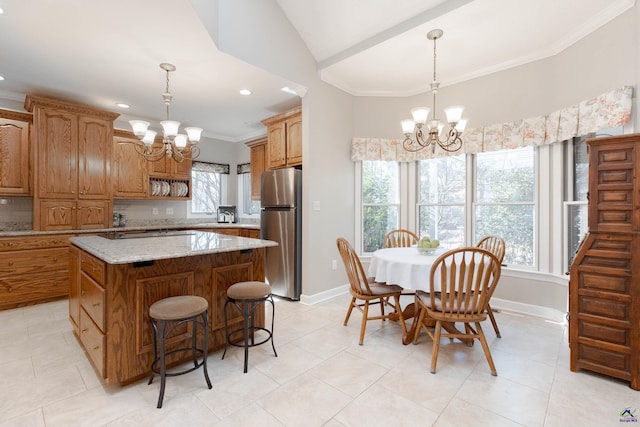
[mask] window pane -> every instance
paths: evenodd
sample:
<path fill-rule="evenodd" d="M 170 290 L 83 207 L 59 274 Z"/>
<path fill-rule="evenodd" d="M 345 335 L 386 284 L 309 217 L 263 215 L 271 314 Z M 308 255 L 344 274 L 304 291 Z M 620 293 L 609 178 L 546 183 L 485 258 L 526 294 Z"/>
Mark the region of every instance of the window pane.
<path fill-rule="evenodd" d="M 419 237 L 429 236 L 432 239 L 439 239 L 441 247 L 449 249 L 464 245 L 464 206 L 440 205 L 433 205 L 429 206 L 419 206 Z"/>
<path fill-rule="evenodd" d="M 362 161 L 362 170 L 363 204 L 399 203 L 399 164 L 396 162 L 370 161 Z"/>
<path fill-rule="evenodd" d="M 526 147 L 518 149 L 511 149 L 492 152 L 478 153 L 476 157 L 476 187 L 475 202 L 502 202 L 533 201 L 535 196 L 535 181 L 534 154 L 533 147 Z"/>
<path fill-rule="evenodd" d="M 251 200 L 251 174 L 249 173 L 239 174 L 241 183 L 242 193 L 243 213 L 247 215 L 256 215 L 260 213 L 261 203 L 259 200 Z"/>
<path fill-rule="evenodd" d="M 567 205 L 568 223 L 568 243 L 567 247 L 568 251 L 567 256 L 568 263 L 566 268 L 569 268 L 579 246 L 581 242 L 588 230 L 588 206 L 586 202 L 582 204 L 573 204 Z"/>
<path fill-rule="evenodd" d="M 363 206 L 363 252 L 368 253 L 381 248 L 386 233 L 394 229 L 398 229 L 398 206 L 388 206 Z"/>
<path fill-rule="evenodd" d="M 502 237 L 506 243 L 506 251 L 504 262 L 509 265 L 530 266 L 534 264 L 534 204 L 502 204 L 500 205 L 484 205 L 476 206 L 475 213 L 475 242 L 485 235 L 493 234 Z"/>
<path fill-rule="evenodd" d="M 419 187 L 420 195 L 419 203 L 464 203 L 465 199 L 465 154 L 453 157 L 446 157 L 419 161 L 420 175 Z"/>
<path fill-rule="evenodd" d="M 222 191 L 221 178 L 221 174 L 217 173 L 208 172 L 192 171 L 192 190 L 191 213 L 207 213 L 211 214 L 217 212 L 217 207 L 220 203 Z"/>
<path fill-rule="evenodd" d="M 574 150 L 574 182 L 573 201 L 587 201 L 588 183 L 588 157 L 586 137 L 582 138 L 574 138 L 574 142 L 573 146 Z"/>

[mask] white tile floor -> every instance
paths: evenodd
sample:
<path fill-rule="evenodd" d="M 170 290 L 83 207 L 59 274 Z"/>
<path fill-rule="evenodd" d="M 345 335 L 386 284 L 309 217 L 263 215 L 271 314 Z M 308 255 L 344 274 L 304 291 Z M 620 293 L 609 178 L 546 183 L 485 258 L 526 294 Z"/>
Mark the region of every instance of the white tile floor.
<path fill-rule="evenodd" d="M 431 340 L 423 333 L 418 345 L 402 346 L 400 325 L 389 322 L 369 321 L 364 346 L 357 345 L 361 314 L 354 313 L 347 328 L 342 325 L 349 298 L 345 295 L 314 306 L 284 301 L 276 301 L 275 341 L 278 357 L 273 356 L 269 344 L 251 349 L 248 374 L 242 373 L 242 349 L 232 348 L 225 359 L 221 360 L 221 352 L 212 353 L 208 360 L 213 389 L 207 390 L 201 371 L 168 379 L 163 409 L 155 408 L 159 384 L 147 385 L 145 380 L 123 387 L 106 387 L 99 381 L 72 333 L 68 318 L 67 301 L 62 301 L 0 312 L 0 425 L 5 426 L 316 426 L 581 426 L 621 425 L 619 412 L 627 408 L 640 410 L 640 392 L 631 390 L 627 383 L 584 372 L 569 372 L 569 354 L 565 327 L 541 319 L 506 313 L 496 313 L 503 338 L 497 339 L 488 322 L 485 327 L 498 373 L 497 377 L 491 376 L 480 346 L 467 347 L 460 343 L 443 340 L 436 375 L 429 374 Z"/>

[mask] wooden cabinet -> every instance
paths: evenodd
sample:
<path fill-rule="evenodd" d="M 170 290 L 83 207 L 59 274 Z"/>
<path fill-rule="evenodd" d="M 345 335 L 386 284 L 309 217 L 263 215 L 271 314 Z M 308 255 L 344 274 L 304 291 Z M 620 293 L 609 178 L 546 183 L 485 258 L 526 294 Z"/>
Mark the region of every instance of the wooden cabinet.
<path fill-rule="evenodd" d="M 190 159 L 186 159 L 181 162 L 179 162 L 170 157 L 165 156 L 158 160 L 149 162 L 149 175 L 152 177 L 170 179 L 191 179 L 191 174 L 192 162 Z M 156 138 L 155 145 L 162 145 L 161 138 Z"/>
<path fill-rule="evenodd" d="M 50 236 L 28 236 L 0 238 L 0 310 L 12 308 L 35 303 L 48 301 L 65 297 L 69 294 L 69 264 L 68 239 L 71 235 L 54 235 Z"/>
<path fill-rule="evenodd" d="M 71 286 L 80 296 L 69 305 L 71 319 L 77 318 L 79 327 L 76 333 L 97 373 L 109 384 L 126 384 L 149 375 L 153 356 L 153 337 L 149 319 L 149 307 L 155 302 L 163 298 L 180 295 L 200 295 L 209 301 L 209 349 L 213 351 L 225 347 L 224 320 L 224 307 L 227 288 L 238 281 L 264 280 L 264 248 L 248 250 L 216 253 L 173 259 L 162 259 L 147 263 L 107 264 L 74 245 L 71 251 L 80 270 L 79 274 L 72 275 Z M 190 342 L 192 331 L 190 327 L 183 325 L 174 330 L 167 344 L 168 350 L 184 347 Z M 241 326 L 242 318 L 238 311 L 229 308 L 228 313 L 230 326 L 236 328 Z M 190 358 L 185 352 L 168 355 L 167 364 L 172 365 Z M 264 310 L 258 310 L 255 315 L 256 325 L 264 326 Z"/>
<path fill-rule="evenodd" d="M 574 371 L 585 369 L 629 381 L 632 389 L 640 391 L 640 289 L 640 185 L 640 134 L 589 140 L 589 231 L 577 252 L 570 269 L 569 297 L 570 318 L 569 327 L 570 351 L 570 369 Z"/>
<path fill-rule="evenodd" d="M 113 171 L 114 197 L 119 198 L 129 198 L 133 199 L 146 198 L 148 194 L 149 186 L 148 161 L 135 150 L 135 143 L 139 140 L 130 132 L 115 129 L 114 134 Z"/>
<path fill-rule="evenodd" d="M 111 168 L 113 136 L 113 120 L 119 115 L 83 106 L 29 95 L 25 100 L 25 108 L 33 113 L 34 171 L 34 230 L 64 230 L 106 228 L 111 225 L 111 199 L 112 195 Z"/>
<path fill-rule="evenodd" d="M 261 177 L 263 172 L 269 169 L 268 159 L 267 138 L 265 137 L 244 143 L 250 148 L 251 180 L 251 199 L 256 200 L 260 200 L 261 184 Z"/>
<path fill-rule="evenodd" d="M 269 169 L 274 169 L 292 166 L 298 166 L 302 164 L 302 117 L 301 108 L 299 107 L 276 116 L 263 120 L 262 123 L 267 126 L 268 154 Z"/>
<path fill-rule="evenodd" d="M 31 193 L 29 167 L 30 161 L 29 140 L 29 130 L 31 119 L 31 115 L 22 113 L 0 110 L 0 195 L 13 196 L 29 196 Z"/>

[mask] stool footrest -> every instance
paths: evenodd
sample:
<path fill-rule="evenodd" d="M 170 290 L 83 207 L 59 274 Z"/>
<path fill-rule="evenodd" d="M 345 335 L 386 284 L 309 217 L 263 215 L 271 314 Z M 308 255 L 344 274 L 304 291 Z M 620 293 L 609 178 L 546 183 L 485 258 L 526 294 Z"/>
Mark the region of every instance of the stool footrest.
<path fill-rule="evenodd" d="M 256 342 L 253 339 L 253 337 L 251 337 L 247 346 L 252 347 L 260 345 L 265 343 L 272 338 L 272 332 L 266 328 L 260 327 L 249 327 L 249 333 L 253 334 L 253 332 L 259 331 L 263 331 L 267 333 L 267 335 L 262 341 Z M 232 335 L 239 333 L 243 333 L 244 329 L 240 328 L 229 332 L 228 337 L 228 344 L 233 346 L 240 347 L 244 347 L 244 341 L 240 343 L 234 343 L 232 340 Z"/>
<path fill-rule="evenodd" d="M 185 370 L 176 372 L 165 372 L 165 376 L 169 377 L 182 375 L 191 372 L 199 368 L 204 365 L 204 360 L 200 360 L 197 365 Z M 165 353 L 165 357 L 175 353 L 182 352 L 191 352 L 193 351 L 189 346 L 184 348 L 176 349 Z M 161 371 L 157 366 L 160 361 L 159 359 L 153 361 L 151 368 L 152 373 L 157 375 L 161 375 Z M 201 349 L 196 349 L 195 351 L 200 358 L 201 356 L 201 359 L 205 352 Z M 192 360 L 183 362 L 184 363 L 194 362 Z M 152 377 L 149 383 L 150 385 L 154 377 Z"/>

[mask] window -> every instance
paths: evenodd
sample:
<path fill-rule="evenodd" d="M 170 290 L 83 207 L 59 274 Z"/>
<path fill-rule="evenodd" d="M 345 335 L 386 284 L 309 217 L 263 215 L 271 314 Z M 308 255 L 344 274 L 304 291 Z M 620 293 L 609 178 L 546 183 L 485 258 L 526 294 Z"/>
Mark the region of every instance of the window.
<path fill-rule="evenodd" d="M 226 179 L 229 173 L 229 165 L 225 165 L 201 162 L 194 162 L 192 168 L 192 197 L 190 205 L 190 213 L 197 215 L 212 215 L 216 213 L 218 207 L 222 202 L 226 195 Z"/>
<path fill-rule="evenodd" d="M 259 200 L 252 200 L 251 195 L 251 173 L 238 173 L 238 189 L 239 211 L 240 215 L 255 216 L 260 214 L 261 204 Z"/>
<path fill-rule="evenodd" d="M 465 155 L 460 155 L 419 161 L 418 206 L 418 233 L 420 237 L 426 236 L 440 241 L 441 247 L 452 248 L 464 245 L 465 234 L 466 166 Z"/>
<path fill-rule="evenodd" d="M 509 265 L 534 267 L 535 263 L 535 248 L 534 244 L 535 228 L 536 175 L 535 170 L 535 151 L 533 147 L 479 153 L 475 155 L 475 185 L 473 210 L 474 242 L 486 235 L 493 234 L 501 236 L 507 244 L 504 262 Z"/>
<path fill-rule="evenodd" d="M 387 232 L 399 228 L 400 206 L 400 165 L 396 162 L 372 161 L 362 161 L 362 236 L 363 252 L 370 253 L 382 247 L 383 239 Z"/>

